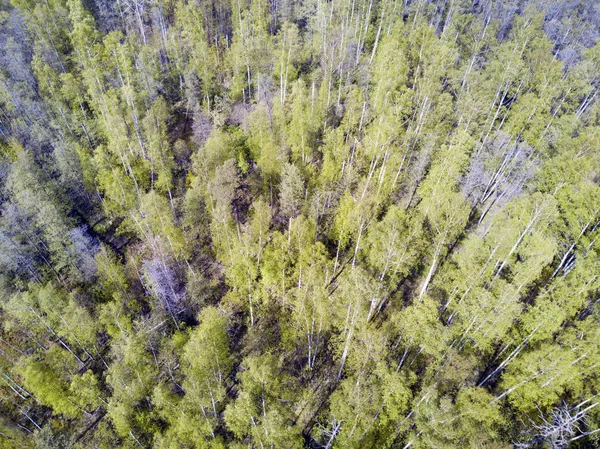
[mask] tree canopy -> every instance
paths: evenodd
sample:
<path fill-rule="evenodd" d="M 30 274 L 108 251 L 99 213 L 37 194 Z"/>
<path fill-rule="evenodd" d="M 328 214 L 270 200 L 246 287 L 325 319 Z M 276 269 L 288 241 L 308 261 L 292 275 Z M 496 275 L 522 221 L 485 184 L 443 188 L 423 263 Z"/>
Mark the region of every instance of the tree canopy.
<path fill-rule="evenodd" d="M 596 1 L 564 0 L 301 0 L 45 0 L 0 0 L 0 448 L 149 448 L 163 449 L 286 448 L 588 448 L 600 446 L 600 113 L 600 7 Z"/>

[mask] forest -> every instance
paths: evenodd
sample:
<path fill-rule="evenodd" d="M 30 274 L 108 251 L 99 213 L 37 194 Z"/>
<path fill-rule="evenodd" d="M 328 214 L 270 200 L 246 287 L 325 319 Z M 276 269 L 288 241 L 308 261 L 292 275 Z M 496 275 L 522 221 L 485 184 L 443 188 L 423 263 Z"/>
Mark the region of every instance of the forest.
<path fill-rule="evenodd" d="M 600 1 L 589 0 L 0 0 L 0 447 L 8 449 L 388 449 L 600 448 L 600 219 Z"/>

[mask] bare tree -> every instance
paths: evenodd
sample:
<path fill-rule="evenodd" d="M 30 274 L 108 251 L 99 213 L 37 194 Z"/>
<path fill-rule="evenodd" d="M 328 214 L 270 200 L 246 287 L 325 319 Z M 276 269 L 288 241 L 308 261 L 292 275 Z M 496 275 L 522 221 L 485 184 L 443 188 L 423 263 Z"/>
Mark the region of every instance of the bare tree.
<path fill-rule="evenodd" d="M 324 443 L 318 447 L 325 449 L 330 449 L 333 445 L 335 439 L 339 433 L 341 429 L 342 421 L 335 418 L 333 415 L 330 421 L 326 427 L 319 423 L 319 428 L 320 428 Z"/>
<path fill-rule="evenodd" d="M 122 14 L 124 13 L 132 16 L 137 23 L 142 40 L 144 45 L 147 45 L 146 37 L 144 21 L 144 16 L 146 8 L 151 5 L 151 0 L 119 0 L 119 5 Z"/>
<path fill-rule="evenodd" d="M 481 207 L 480 224 L 494 206 L 501 207 L 522 192 L 523 187 L 534 174 L 537 166 L 533 151 L 529 146 L 514 140 L 505 133 L 498 132 L 493 141 L 485 145 L 482 149 L 472 160 L 470 169 L 463 179 L 463 193 L 471 199 L 473 208 Z"/>
<path fill-rule="evenodd" d="M 545 416 L 540 411 L 541 419 L 541 423 L 532 423 L 532 434 L 529 440 L 525 442 L 515 443 L 515 447 L 520 448 L 527 448 L 535 446 L 541 443 L 548 443 L 552 449 L 560 449 L 567 448 L 571 442 L 598 432 L 600 429 L 593 430 L 589 430 L 586 424 L 587 412 L 598 405 L 600 401 L 594 401 L 597 395 L 584 401 L 573 407 L 564 404 L 554 409 L 549 416 Z"/>
<path fill-rule="evenodd" d="M 174 268 L 169 265 L 164 257 L 158 256 L 150 260 L 144 262 L 145 280 L 149 283 L 150 289 L 154 294 L 163 308 L 169 313 L 176 327 L 179 327 L 175 316 L 182 311 L 184 306 L 183 303 L 185 296 L 185 292 L 184 287 L 177 274 Z"/>

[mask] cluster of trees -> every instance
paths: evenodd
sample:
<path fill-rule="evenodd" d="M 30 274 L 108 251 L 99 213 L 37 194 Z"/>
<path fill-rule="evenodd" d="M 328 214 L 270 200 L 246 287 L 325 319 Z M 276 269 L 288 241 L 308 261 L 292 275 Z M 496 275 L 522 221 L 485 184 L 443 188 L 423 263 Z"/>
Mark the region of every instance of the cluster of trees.
<path fill-rule="evenodd" d="M 577 0 L 304 0 L 0 0 L 0 440 L 5 448 L 467 448 L 582 448 L 600 445 L 600 247 L 600 31 L 600 5 Z"/>

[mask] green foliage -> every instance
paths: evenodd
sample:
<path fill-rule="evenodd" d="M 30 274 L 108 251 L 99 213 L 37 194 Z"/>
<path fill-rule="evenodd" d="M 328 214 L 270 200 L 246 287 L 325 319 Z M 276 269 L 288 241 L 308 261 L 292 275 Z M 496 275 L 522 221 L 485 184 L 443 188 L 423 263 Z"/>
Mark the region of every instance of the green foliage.
<path fill-rule="evenodd" d="M 295 432 L 291 421 L 292 417 L 289 409 L 283 406 L 287 392 L 284 386 L 293 380 L 281 374 L 278 360 L 273 355 L 267 354 L 259 357 L 247 357 L 244 362 L 244 371 L 240 375 L 243 391 L 235 401 L 226 408 L 224 417 L 228 428 L 239 438 L 249 437 L 255 444 L 278 446 L 284 445 L 291 448 L 300 447 L 300 436 Z"/>
<path fill-rule="evenodd" d="M 600 50 L 597 2 L 379 0 L 293 1 L 119 0 L 0 0 L 0 446 L 64 448 L 419 448 L 598 447 L 600 419 L 598 369 L 600 266 L 600 96 Z"/>
<path fill-rule="evenodd" d="M 70 399 L 68 393 L 68 386 L 60 377 L 60 376 L 49 367 L 43 363 L 32 360 L 26 360 L 20 369 L 25 386 L 31 390 L 41 403 L 53 409 L 57 414 L 61 414 L 68 418 L 72 418 L 77 417 L 80 412 L 75 404 Z"/>

